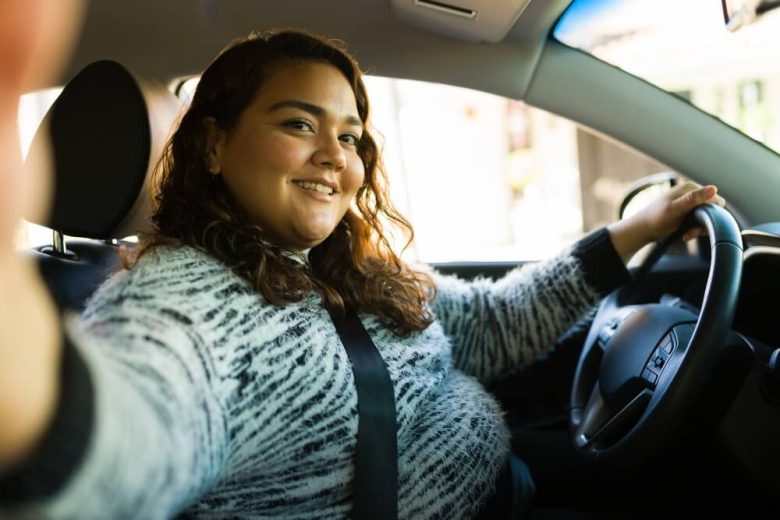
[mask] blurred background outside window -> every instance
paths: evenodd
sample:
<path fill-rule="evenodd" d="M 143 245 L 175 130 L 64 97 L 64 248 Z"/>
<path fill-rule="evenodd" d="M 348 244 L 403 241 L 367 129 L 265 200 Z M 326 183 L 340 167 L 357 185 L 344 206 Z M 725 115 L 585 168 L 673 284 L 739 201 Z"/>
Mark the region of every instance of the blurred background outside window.
<path fill-rule="evenodd" d="M 767 12 L 755 22 L 735 32 L 729 32 L 725 27 L 721 2 L 716 0 L 576 0 L 561 19 L 553 35 L 565 44 L 578 48 L 682 97 L 691 103 L 774 150 L 780 153 L 780 34 L 777 30 L 780 10 Z"/>
<path fill-rule="evenodd" d="M 477 91 L 431 83 L 368 76 L 367 85 L 372 104 L 374 132 L 382 149 L 393 201 L 414 226 L 416 239 L 404 255 L 409 260 L 427 262 L 538 260 L 553 255 L 589 231 L 616 219 L 618 206 L 629 184 L 638 178 L 665 168 L 622 146 L 591 133 L 562 118 L 515 101 Z M 24 95 L 19 124 L 24 154 L 39 123 L 60 91 L 56 89 Z M 31 247 L 51 243 L 51 231 L 28 223 L 20 232 L 19 247 Z M 190 100 L 197 83 L 197 77 L 180 83 L 174 90 L 186 101 Z M 396 237 L 395 245 L 402 246 L 401 237 Z"/>

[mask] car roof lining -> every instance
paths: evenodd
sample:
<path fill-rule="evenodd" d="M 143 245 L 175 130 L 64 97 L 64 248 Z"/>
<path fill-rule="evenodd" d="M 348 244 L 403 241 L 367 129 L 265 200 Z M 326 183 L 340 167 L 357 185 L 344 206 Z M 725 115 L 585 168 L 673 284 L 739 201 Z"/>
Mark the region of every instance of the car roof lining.
<path fill-rule="evenodd" d="M 401 78 L 412 78 L 473 88 L 517 99 L 523 97 L 551 27 L 571 0 L 532 0 L 502 42 L 493 44 L 459 41 L 400 22 L 394 17 L 388 0 L 286 0 L 282 2 L 249 2 L 242 0 L 187 2 L 172 0 L 136 0 L 129 2 L 94 0 L 89 3 L 80 37 L 70 64 L 60 79 L 62 84 L 88 64 L 101 59 L 114 59 L 139 74 L 167 82 L 179 77 L 199 74 L 225 45 L 234 38 L 272 27 L 299 27 L 303 12 L 309 22 L 305 28 L 345 41 L 368 74 Z M 361 25 L 343 12 L 352 12 L 360 8 Z"/>

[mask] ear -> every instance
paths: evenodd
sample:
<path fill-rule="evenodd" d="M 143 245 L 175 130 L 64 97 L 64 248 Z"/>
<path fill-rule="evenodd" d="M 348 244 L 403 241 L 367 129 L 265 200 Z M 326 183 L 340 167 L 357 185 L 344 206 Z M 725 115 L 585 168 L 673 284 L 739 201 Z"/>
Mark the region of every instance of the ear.
<path fill-rule="evenodd" d="M 222 172 L 221 163 L 226 135 L 225 131 L 219 127 L 218 123 L 214 117 L 208 116 L 203 119 L 203 124 L 206 135 L 206 144 L 203 159 L 206 167 L 210 174 L 214 175 L 218 175 Z"/>

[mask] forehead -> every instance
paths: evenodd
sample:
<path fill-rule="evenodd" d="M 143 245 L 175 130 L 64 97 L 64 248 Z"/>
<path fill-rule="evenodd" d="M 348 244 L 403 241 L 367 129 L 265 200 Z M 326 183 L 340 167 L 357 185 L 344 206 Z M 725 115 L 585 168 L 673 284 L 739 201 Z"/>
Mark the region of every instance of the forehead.
<path fill-rule="evenodd" d="M 329 63 L 309 61 L 292 61 L 286 60 L 272 66 L 267 77 L 256 94 L 255 103 L 263 107 L 267 108 L 281 101 L 294 100 L 315 104 L 329 111 L 339 115 L 358 115 L 356 99 L 350 82 L 340 70 Z"/>

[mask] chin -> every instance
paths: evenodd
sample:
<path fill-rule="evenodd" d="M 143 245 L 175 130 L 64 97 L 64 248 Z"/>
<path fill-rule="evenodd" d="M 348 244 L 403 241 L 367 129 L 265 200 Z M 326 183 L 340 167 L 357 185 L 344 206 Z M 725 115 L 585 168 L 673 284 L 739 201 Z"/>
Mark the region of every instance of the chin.
<path fill-rule="evenodd" d="M 290 248 L 297 250 L 307 250 L 317 246 L 321 244 L 328 236 L 320 238 L 306 238 L 308 239 L 300 238 L 297 240 L 288 242 Z"/>
<path fill-rule="evenodd" d="M 324 242 L 333 232 L 335 228 L 331 228 L 326 231 L 320 232 L 315 232 L 303 234 L 300 234 L 297 238 L 296 244 L 301 248 L 309 249 L 317 246 Z"/>

